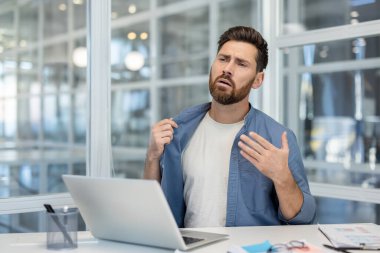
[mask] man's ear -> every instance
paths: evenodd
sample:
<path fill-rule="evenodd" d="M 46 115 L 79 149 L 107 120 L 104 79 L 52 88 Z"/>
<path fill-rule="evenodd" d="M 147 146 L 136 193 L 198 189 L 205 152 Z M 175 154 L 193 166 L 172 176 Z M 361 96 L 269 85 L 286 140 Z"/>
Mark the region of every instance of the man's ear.
<path fill-rule="evenodd" d="M 253 83 L 252 82 L 252 87 L 253 89 L 257 89 L 262 85 L 264 78 L 264 71 L 262 71 L 257 74 L 255 79 Z"/>

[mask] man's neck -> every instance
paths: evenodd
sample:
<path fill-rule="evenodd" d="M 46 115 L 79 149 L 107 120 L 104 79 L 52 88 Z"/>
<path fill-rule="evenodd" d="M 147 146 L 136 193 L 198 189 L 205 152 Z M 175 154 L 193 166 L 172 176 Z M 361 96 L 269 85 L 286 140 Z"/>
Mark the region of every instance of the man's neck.
<path fill-rule="evenodd" d="M 230 105 L 223 105 L 219 103 L 214 100 L 212 100 L 211 105 L 209 112 L 210 117 L 216 121 L 217 122 L 225 124 L 229 124 L 236 123 L 242 121 L 245 117 L 249 110 L 249 104 L 248 100 L 243 100 L 238 103 Z"/>

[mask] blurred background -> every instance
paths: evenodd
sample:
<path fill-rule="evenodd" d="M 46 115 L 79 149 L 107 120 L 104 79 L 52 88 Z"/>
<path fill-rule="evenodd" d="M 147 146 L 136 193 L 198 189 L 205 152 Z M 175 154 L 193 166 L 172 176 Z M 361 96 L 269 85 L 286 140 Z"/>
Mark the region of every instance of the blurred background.
<path fill-rule="evenodd" d="M 264 35 L 270 46 L 270 60 L 263 89 L 251 93 L 251 103 L 286 125 L 296 133 L 303 156 L 312 192 L 318 201 L 318 223 L 380 222 L 380 0 L 374 0 L 172 0 L 111 0 L 111 19 L 111 136 L 114 177 L 141 178 L 151 125 L 162 118 L 174 116 L 186 107 L 209 101 L 208 80 L 209 69 L 216 53 L 218 36 L 229 27 L 237 25 L 253 26 Z M 67 198 L 67 191 L 61 179 L 62 174 L 86 174 L 86 136 L 88 129 L 87 101 L 88 95 L 87 64 L 87 0 L 0 0 L 0 233 L 45 231 L 45 221 L 42 210 L 36 209 L 33 203 L 50 198 L 52 202 Z"/>

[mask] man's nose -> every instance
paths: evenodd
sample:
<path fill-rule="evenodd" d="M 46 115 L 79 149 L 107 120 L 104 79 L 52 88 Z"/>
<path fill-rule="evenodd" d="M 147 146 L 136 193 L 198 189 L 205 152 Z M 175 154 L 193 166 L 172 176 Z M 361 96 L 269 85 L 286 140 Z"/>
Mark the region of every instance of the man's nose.
<path fill-rule="evenodd" d="M 225 75 L 232 76 L 233 70 L 233 65 L 230 61 L 227 65 L 226 64 L 223 70 L 223 74 Z"/>

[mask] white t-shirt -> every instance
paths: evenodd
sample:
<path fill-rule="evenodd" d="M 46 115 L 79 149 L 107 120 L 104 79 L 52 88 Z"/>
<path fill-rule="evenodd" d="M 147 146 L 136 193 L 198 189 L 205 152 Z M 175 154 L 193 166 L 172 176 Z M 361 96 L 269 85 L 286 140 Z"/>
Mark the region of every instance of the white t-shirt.
<path fill-rule="evenodd" d="M 182 155 L 182 159 L 184 186 L 184 197 L 187 208 L 184 223 L 185 227 L 217 227 L 225 226 L 226 216 L 227 196 L 229 169 L 231 150 L 233 142 L 237 134 L 244 124 L 244 121 L 232 124 L 222 124 L 214 121 L 207 112 L 204 118 L 199 125 L 186 147 Z"/>

